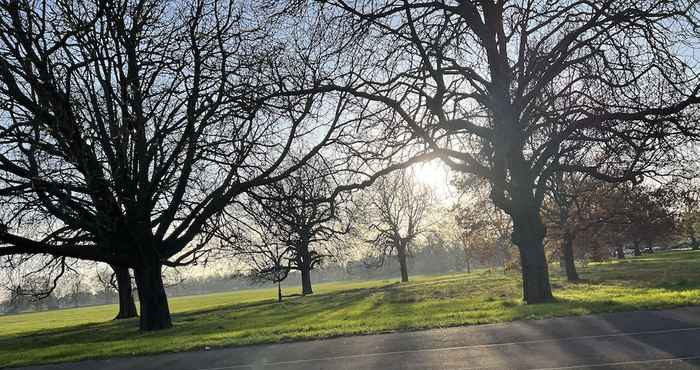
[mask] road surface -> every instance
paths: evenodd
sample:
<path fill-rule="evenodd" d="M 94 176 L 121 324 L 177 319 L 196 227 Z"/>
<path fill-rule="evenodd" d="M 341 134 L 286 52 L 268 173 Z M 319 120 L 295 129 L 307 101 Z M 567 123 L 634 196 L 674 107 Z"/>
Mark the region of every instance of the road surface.
<path fill-rule="evenodd" d="M 700 306 L 662 311 L 645 311 L 541 320 L 521 321 L 511 323 L 337 338 L 325 340 L 241 347 L 128 358 L 120 358 L 26 368 L 33 370 L 138 370 L 164 369 L 169 370 L 353 370 L 357 369 L 382 370 L 499 369 L 700 369 Z"/>

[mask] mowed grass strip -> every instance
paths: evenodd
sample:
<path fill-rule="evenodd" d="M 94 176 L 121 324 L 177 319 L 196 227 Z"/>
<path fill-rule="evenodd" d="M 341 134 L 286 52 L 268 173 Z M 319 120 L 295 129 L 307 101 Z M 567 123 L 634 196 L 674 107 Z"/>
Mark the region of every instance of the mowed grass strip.
<path fill-rule="evenodd" d="M 136 320 L 111 321 L 117 310 L 113 305 L 14 315 L 0 316 L 0 366 L 15 366 L 117 356 L 126 356 L 226 346 L 321 338 L 345 335 L 487 323 L 617 311 L 666 308 L 700 304 L 700 251 L 661 253 L 605 263 L 592 264 L 580 269 L 583 282 L 567 284 L 553 266 L 552 278 L 556 299 L 554 303 L 535 305 L 522 304 L 519 273 L 481 272 L 415 278 L 409 283 L 399 284 L 394 280 L 382 280 L 319 284 L 314 287 L 316 295 L 292 297 L 281 303 L 275 301 L 275 289 L 264 289 L 176 298 L 170 300 L 174 327 L 165 331 L 146 333 L 139 332 Z M 287 290 L 284 294 L 298 294 L 298 290 Z"/>

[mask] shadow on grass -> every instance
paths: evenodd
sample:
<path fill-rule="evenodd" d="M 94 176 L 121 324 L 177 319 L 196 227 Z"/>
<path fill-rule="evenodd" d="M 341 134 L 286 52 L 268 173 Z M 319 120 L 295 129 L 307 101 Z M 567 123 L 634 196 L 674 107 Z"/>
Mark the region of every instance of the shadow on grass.
<path fill-rule="evenodd" d="M 412 330 L 440 326 L 450 326 L 525 319 L 535 319 L 596 313 L 641 310 L 647 307 L 588 294 L 599 287 L 603 289 L 614 287 L 611 291 L 624 292 L 620 287 L 632 289 L 632 294 L 641 294 L 634 289 L 655 288 L 662 292 L 700 291 L 700 254 L 693 255 L 694 263 L 674 265 L 671 261 L 685 261 L 688 257 L 664 256 L 660 254 L 654 260 L 595 265 L 582 269 L 585 280 L 570 284 L 554 274 L 552 279 L 559 292 L 569 291 L 569 297 L 560 297 L 555 302 L 541 305 L 524 305 L 520 299 L 520 280 L 518 274 L 460 274 L 415 281 L 405 284 L 389 283 L 367 287 L 320 293 L 308 296 L 289 296 L 279 304 L 272 296 L 265 300 L 228 304 L 173 314 L 174 328 L 165 331 L 144 333 L 138 331 L 138 319 L 85 324 L 52 329 L 0 335 L 0 347 L 7 353 L 20 353 L 46 349 L 66 344 L 76 344 L 75 348 L 45 356 L 51 361 L 61 360 L 70 355 L 83 358 L 90 355 L 79 351 L 90 351 L 92 343 L 106 348 L 98 357 L 125 353 L 132 348 L 150 353 L 194 348 L 192 343 L 214 342 L 228 345 L 277 342 L 292 339 L 307 339 L 392 330 Z M 653 308 L 677 307 L 685 304 L 670 300 L 666 303 L 655 304 Z M 441 319 L 430 319 L 437 314 L 443 315 Z"/>
<path fill-rule="evenodd" d="M 316 315 L 350 306 L 376 293 L 382 293 L 382 297 L 374 302 L 375 309 L 378 305 L 388 304 L 389 314 L 405 316 L 411 313 L 409 305 L 430 299 L 448 299 L 460 295 L 460 289 L 471 289 L 468 284 L 479 279 L 479 276 L 470 277 L 462 276 L 456 280 L 454 276 L 428 281 L 419 281 L 406 284 L 390 283 L 376 287 L 350 289 L 338 292 L 317 293 L 309 296 L 288 296 L 282 303 L 278 303 L 274 298 L 258 301 L 215 306 L 210 308 L 172 314 L 175 327 L 162 333 L 192 329 L 198 334 L 205 334 L 226 328 L 234 329 L 227 325 L 219 325 L 222 319 L 243 319 L 243 313 L 262 320 L 245 319 L 251 325 L 237 325 L 236 329 L 243 330 L 281 325 L 290 321 Z M 159 332 L 149 333 L 142 333 L 138 331 L 137 319 L 76 325 L 67 327 L 0 336 L 0 344 L 10 340 L 30 339 L 39 336 L 48 342 L 54 337 L 68 338 L 80 341 L 81 335 L 87 333 L 90 341 L 94 341 L 97 336 L 104 340 L 113 340 L 115 335 L 160 336 Z M 526 317 L 530 314 L 551 310 L 550 303 L 540 308 L 536 305 L 517 305 L 512 303 L 513 299 L 511 289 L 503 289 L 503 280 L 498 280 L 486 282 L 484 288 L 491 291 L 483 298 L 485 302 L 502 301 L 508 303 L 503 307 L 516 310 L 515 317 Z M 637 307 L 613 301 L 579 301 L 559 298 L 553 305 L 564 305 L 570 309 L 590 310 L 596 312 L 605 312 L 633 310 Z M 646 286 L 672 291 L 679 291 L 700 289 L 700 279 L 656 280 Z M 630 284 L 639 273 L 631 274 L 624 271 L 613 271 L 627 278 L 619 281 L 607 282 L 600 277 L 561 284 L 556 286 L 566 289 L 570 286 L 605 283 L 632 286 L 637 284 Z M 658 267 L 660 261 L 665 265 L 669 259 L 658 258 L 648 261 L 639 261 Z M 599 274 L 612 267 L 607 265 L 594 266 Z M 510 275 L 502 279 L 513 279 Z M 456 286 L 449 285 L 457 280 Z M 365 314 L 372 314 L 369 309 Z"/>
<path fill-rule="evenodd" d="M 22 347 L 22 343 L 34 346 L 40 343 L 50 344 L 67 343 L 84 343 L 109 342 L 127 335 L 132 338 L 158 337 L 186 333 L 200 335 L 215 333 L 225 329 L 232 330 L 242 330 L 270 328 L 283 325 L 304 318 L 314 317 L 326 312 L 350 306 L 365 299 L 372 294 L 397 287 L 397 283 L 391 283 L 383 286 L 351 289 L 338 292 L 319 293 L 307 296 L 299 295 L 287 298 L 282 302 L 271 299 L 225 305 L 199 310 L 176 313 L 172 315 L 174 327 L 168 330 L 153 332 L 139 332 L 138 327 L 138 318 L 124 320 L 82 324 L 59 328 L 38 330 L 14 334 L 0 335 L 0 348 Z M 233 323 L 229 320 L 241 320 Z"/>

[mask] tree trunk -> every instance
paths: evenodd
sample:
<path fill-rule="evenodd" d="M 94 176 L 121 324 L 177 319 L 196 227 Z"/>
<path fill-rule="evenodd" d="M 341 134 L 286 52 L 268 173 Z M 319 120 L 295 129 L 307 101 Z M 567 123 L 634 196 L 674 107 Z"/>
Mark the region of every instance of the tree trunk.
<path fill-rule="evenodd" d="M 553 298 L 549 277 L 548 266 L 544 250 L 544 246 L 543 242 L 545 234 L 545 227 L 540 217 L 538 207 L 530 206 L 525 206 L 512 214 L 513 224 L 512 240 L 518 247 L 520 254 L 522 274 L 523 290 L 523 299 L 529 304 L 541 303 L 551 301 Z"/>
<path fill-rule="evenodd" d="M 119 311 L 114 320 L 117 320 L 137 317 L 138 315 L 135 303 L 133 297 L 132 285 L 128 267 L 118 266 L 114 265 L 111 266 L 115 273 L 117 282 L 117 287 L 119 298 Z"/>
<path fill-rule="evenodd" d="M 653 247 L 653 243 L 650 241 L 648 241 L 647 244 L 647 253 L 653 254 L 654 252 Z"/>
<path fill-rule="evenodd" d="M 471 271 L 470 260 L 468 257 L 466 260 L 467 273 L 470 273 Z"/>
<path fill-rule="evenodd" d="M 140 329 L 143 331 L 148 331 L 165 329 L 171 327 L 172 325 L 168 302 L 163 283 L 161 274 L 162 266 L 159 261 L 158 262 L 145 263 L 134 269 L 140 304 Z"/>
<path fill-rule="evenodd" d="M 694 233 L 692 233 L 690 234 L 691 242 L 691 248 L 692 250 L 696 250 L 700 249 L 700 246 Z"/>
<path fill-rule="evenodd" d="M 642 254 L 642 253 L 639 246 L 640 241 L 635 240 L 633 243 L 634 256 L 641 256 Z"/>
<path fill-rule="evenodd" d="M 310 271 L 310 267 L 306 266 L 304 266 L 301 270 L 302 293 L 304 295 L 314 294 L 313 293 L 311 282 Z"/>
<path fill-rule="evenodd" d="M 278 302 L 282 302 L 282 297 L 283 299 L 281 285 L 281 281 L 279 281 L 277 282 L 278 288 Z"/>
<path fill-rule="evenodd" d="M 570 232 L 566 232 L 564 236 L 564 241 L 562 247 L 562 256 L 563 256 L 567 280 L 571 282 L 578 281 L 579 277 L 576 269 L 574 256 L 573 245 L 573 240 L 574 236 Z"/>
<path fill-rule="evenodd" d="M 406 255 L 406 247 L 403 243 L 399 243 L 397 250 L 398 258 L 399 263 L 401 272 L 401 282 L 408 282 L 407 256 Z"/>
<path fill-rule="evenodd" d="M 618 259 L 625 259 L 625 255 L 622 246 L 617 246 L 616 249 L 616 255 Z"/>
<path fill-rule="evenodd" d="M 313 263 L 312 259 L 312 255 L 309 249 L 310 239 L 308 230 L 301 231 L 301 241 L 297 244 L 296 249 L 297 256 L 296 261 L 297 266 L 301 273 L 302 294 L 305 295 L 313 294 L 313 292 L 310 275 Z"/>

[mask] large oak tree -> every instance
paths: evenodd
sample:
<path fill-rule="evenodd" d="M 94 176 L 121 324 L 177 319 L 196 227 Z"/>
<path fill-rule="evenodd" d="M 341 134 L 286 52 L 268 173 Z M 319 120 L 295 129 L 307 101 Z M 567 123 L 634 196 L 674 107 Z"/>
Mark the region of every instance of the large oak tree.
<path fill-rule="evenodd" d="M 290 91 L 324 76 L 323 67 L 310 52 L 297 63 L 296 55 L 310 43 L 306 38 L 289 42 L 290 32 L 275 33 L 274 25 L 289 25 L 280 14 L 270 21 L 245 1 L 197 1 L 126 0 L 57 1 L 2 0 L 0 10 L 0 196 L 11 212 L 4 212 L 0 234 L 0 254 L 43 254 L 97 261 L 133 268 L 139 296 L 142 330 L 169 328 L 171 321 L 161 275 L 163 265 L 178 265 L 193 262 L 207 254 L 210 220 L 242 193 L 287 177 L 333 140 L 343 123 L 335 119 L 333 97 L 327 94 L 322 102 L 316 95 L 300 97 Z M 306 149 L 291 166 L 286 158 L 302 141 Z M 313 23 L 300 20 L 298 29 L 313 28 Z M 325 106 L 331 106 L 331 115 L 317 114 Z M 25 217 L 29 214 L 43 215 L 36 220 Z"/>
<path fill-rule="evenodd" d="M 606 181 L 638 180 L 660 153 L 667 153 L 677 144 L 675 138 L 696 134 L 696 121 L 688 118 L 700 101 L 698 80 L 691 51 L 697 44 L 697 4 L 690 0 L 597 1 L 491 0 L 421 1 L 394 0 L 368 1 L 319 1 L 318 11 L 326 13 L 330 25 L 348 38 L 338 53 L 345 53 L 347 63 L 317 91 L 345 91 L 366 102 L 364 117 L 382 117 L 391 134 L 407 138 L 438 155 L 454 170 L 473 174 L 489 180 L 492 200 L 513 219 L 512 241 L 518 246 L 522 265 L 524 300 L 531 304 L 551 300 L 552 296 L 543 244 L 546 231 L 540 212 L 550 177 L 557 172 L 581 172 Z M 573 155 L 580 159 L 575 166 L 559 159 Z M 574 153 L 585 146 L 585 153 Z"/>

